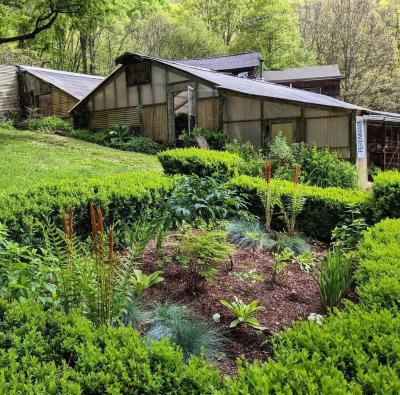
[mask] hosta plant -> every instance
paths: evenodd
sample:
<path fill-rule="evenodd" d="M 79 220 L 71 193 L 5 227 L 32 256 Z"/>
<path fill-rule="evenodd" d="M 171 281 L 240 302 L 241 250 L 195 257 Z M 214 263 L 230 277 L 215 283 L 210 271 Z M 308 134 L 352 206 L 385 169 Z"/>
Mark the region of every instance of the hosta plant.
<path fill-rule="evenodd" d="M 133 287 L 133 290 L 136 296 L 138 297 L 146 290 L 155 284 L 162 282 L 165 279 L 162 277 L 163 271 L 156 271 L 148 275 L 144 274 L 141 270 L 137 269 L 133 271 L 134 276 L 130 278 L 130 282 Z"/>
<path fill-rule="evenodd" d="M 257 330 L 261 330 L 261 331 L 265 329 L 254 316 L 257 312 L 262 310 L 265 308 L 259 305 L 257 300 L 254 300 L 248 304 L 245 303 L 240 299 L 235 296 L 233 302 L 229 302 L 225 300 L 220 300 L 220 303 L 227 308 L 234 314 L 236 318 L 230 324 L 230 328 L 234 328 L 240 325 L 246 325 L 251 327 Z"/>
<path fill-rule="evenodd" d="M 315 267 L 315 259 L 312 253 L 310 252 L 305 252 L 301 254 L 297 256 L 296 255 L 295 261 L 299 266 L 302 271 L 308 272 L 313 268 Z"/>

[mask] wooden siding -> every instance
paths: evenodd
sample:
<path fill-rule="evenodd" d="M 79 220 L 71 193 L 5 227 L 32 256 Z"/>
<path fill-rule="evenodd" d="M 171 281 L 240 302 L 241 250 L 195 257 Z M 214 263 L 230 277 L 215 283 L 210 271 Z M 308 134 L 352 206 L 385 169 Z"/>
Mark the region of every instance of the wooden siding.
<path fill-rule="evenodd" d="M 197 125 L 201 128 L 213 130 L 219 130 L 220 126 L 220 121 L 219 123 L 220 115 L 219 111 L 220 109 L 219 104 L 220 102 L 218 98 L 210 98 L 208 99 L 204 99 L 198 100 L 197 105 Z"/>
<path fill-rule="evenodd" d="M 70 119 L 70 115 L 68 112 L 79 100 L 75 98 L 57 88 L 53 87 L 51 93 L 51 100 L 52 114 L 59 117 L 64 118 Z"/>
<path fill-rule="evenodd" d="M 166 103 L 164 104 L 142 107 L 143 129 L 143 135 L 152 139 L 159 142 L 166 141 L 168 136 L 167 131 L 167 107 Z"/>
<path fill-rule="evenodd" d="M 90 129 L 101 129 L 108 128 L 118 123 L 121 124 L 136 127 L 140 127 L 140 121 L 139 112 L 137 107 L 125 107 L 127 108 L 116 109 L 102 110 L 96 111 L 89 113 L 90 117 L 89 124 Z"/>
<path fill-rule="evenodd" d="M 14 66 L 0 65 L 0 113 L 8 111 L 14 111 L 19 109 L 19 102 L 18 97 L 19 93 L 18 88 L 18 81 L 16 71 L 16 67 Z"/>
<path fill-rule="evenodd" d="M 349 159 L 350 155 L 349 128 L 349 117 L 345 115 L 341 116 L 320 118 L 311 118 L 306 120 L 306 125 L 307 133 L 306 142 L 309 144 L 314 144 L 320 147 L 328 147 L 339 152 L 343 158 Z"/>
<path fill-rule="evenodd" d="M 227 122 L 244 121 L 253 121 L 261 119 L 260 100 L 256 99 L 242 97 L 236 96 L 227 96 Z"/>
<path fill-rule="evenodd" d="M 213 97 L 218 97 L 218 93 L 216 89 L 213 87 L 211 87 L 201 83 L 198 83 L 197 86 L 197 95 L 198 99 Z"/>
<path fill-rule="evenodd" d="M 282 118 L 301 117 L 301 105 L 294 105 L 274 102 L 264 101 L 264 115 L 265 119 L 277 119 Z"/>

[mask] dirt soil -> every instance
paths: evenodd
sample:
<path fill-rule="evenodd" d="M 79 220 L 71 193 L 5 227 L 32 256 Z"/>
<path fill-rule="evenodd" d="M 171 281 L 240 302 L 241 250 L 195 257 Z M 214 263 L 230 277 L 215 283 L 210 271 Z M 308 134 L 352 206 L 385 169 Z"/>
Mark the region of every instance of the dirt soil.
<path fill-rule="evenodd" d="M 221 317 L 218 325 L 222 325 L 226 338 L 225 350 L 226 358 L 218 362 L 219 368 L 223 374 L 233 374 L 236 369 L 236 357 L 244 356 L 251 361 L 256 360 L 265 361 L 271 354 L 271 348 L 266 344 L 262 344 L 272 335 L 291 325 L 294 320 L 305 319 L 312 313 L 324 313 L 316 283 L 310 274 L 302 271 L 296 263 L 289 263 L 284 272 L 279 275 L 275 284 L 271 283 L 273 257 L 271 253 L 255 252 L 249 249 L 236 249 L 233 258 L 233 269 L 230 271 L 230 262 L 222 266 L 213 284 L 207 284 L 200 290 L 195 293 L 188 293 L 185 278 L 185 270 L 178 264 L 174 263 L 173 257 L 176 249 L 172 243 L 167 243 L 162 252 L 157 254 L 155 247 L 150 243 L 143 256 L 141 268 L 147 274 L 161 269 L 155 262 L 167 259 L 168 263 L 163 269 L 165 281 L 149 289 L 146 293 L 144 302 L 149 305 L 157 301 L 168 300 L 172 302 L 186 305 L 196 315 L 211 321 L 213 314 L 219 313 Z M 266 329 L 263 333 L 247 327 L 229 328 L 229 324 L 234 318 L 227 308 L 221 305 L 219 301 L 223 299 L 232 302 L 235 295 L 246 303 L 256 299 L 265 308 L 256 315 L 259 321 Z M 253 269 L 265 279 L 254 281 L 249 278 L 243 278 L 243 274 Z M 325 248 L 318 245 L 311 245 L 312 252 L 317 258 L 321 258 L 325 253 Z"/>

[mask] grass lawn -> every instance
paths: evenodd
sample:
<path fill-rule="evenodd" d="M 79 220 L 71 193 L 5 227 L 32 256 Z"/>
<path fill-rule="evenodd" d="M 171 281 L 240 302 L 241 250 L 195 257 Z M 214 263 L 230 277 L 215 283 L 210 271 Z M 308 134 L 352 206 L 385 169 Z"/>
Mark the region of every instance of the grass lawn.
<path fill-rule="evenodd" d="M 26 131 L 0 129 L 0 194 L 27 190 L 33 185 L 45 182 L 52 182 L 65 179 L 86 178 L 94 177 L 116 173 L 150 171 L 161 172 L 162 170 L 157 157 L 138 153 L 126 152 L 104 147 L 74 139 L 53 135 L 49 135 Z"/>

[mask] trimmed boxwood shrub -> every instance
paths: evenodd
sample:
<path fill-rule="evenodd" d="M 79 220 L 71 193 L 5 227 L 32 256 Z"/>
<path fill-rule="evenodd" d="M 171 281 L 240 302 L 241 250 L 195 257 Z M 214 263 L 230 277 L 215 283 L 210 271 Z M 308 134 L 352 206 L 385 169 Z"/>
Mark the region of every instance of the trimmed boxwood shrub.
<path fill-rule="evenodd" d="M 273 342 L 274 360 L 264 364 L 255 363 L 241 366 L 238 377 L 226 380 L 226 389 L 219 394 L 266 394 L 270 393 L 301 394 L 394 394 L 400 392 L 400 367 L 398 363 L 400 356 L 400 315 L 385 310 L 368 312 L 359 306 L 348 304 L 346 311 L 335 310 L 330 316 L 323 319 L 322 325 L 318 325 L 314 322 L 300 323 L 276 336 Z"/>
<path fill-rule="evenodd" d="M 374 177 L 373 188 L 373 194 L 375 206 L 375 217 L 377 220 L 387 218 L 385 217 L 394 218 L 400 218 L 400 171 L 384 171 L 386 172 L 381 172 Z"/>
<path fill-rule="evenodd" d="M 199 176 L 215 176 L 221 179 L 227 179 L 234 176 L 237 172 L 238 166 L 241 160 L 238 155 L 220 151 L 197 148 L 184 148 L 180 149 L 174 149 L 162 152 L 157 155 L 164 169 L 165 173 L 170 174 L 195 174 Z"/>
<path fill-rule="evenodd" d="M 320 240 L 326 241 L 330 240 L 332 230 L 349 215 L 347 209 L 359 209 L 366 217 L 370 218 L 370 198 L 368 194 L 360 191 L 335 188 L 321 188 L 313 186 L 299 185 L 300 189 L 306 198 L 304 207 L 298 218 L 298 228 L 307 235 L 312 236 Z M 263 198 L 266 184 L 262 178 L 245 176 L 240 176 L 230 180 L 226 185 L 228 188 L 232 188 L 246 197 L 249 204 L 249 210 L 254 214 L 262 218 L 264 214 Z M 280 187 L 283 195 L 290 195 L 293 190 L 293 182 L 276 180 L 271 182 Z"/>
<path fill-rule="evenodd" d="M 171 190 L 173 181 L 171 178 L 155 173 L 125 173 L 106 177 L 85 180 L 67 181 L 36 187 L 25 193 L 12 194 L 1 199 L 0 204 L 0 222 L 7 226 L 11 237 L 15 240 L 26 245 L 39 246 L 43 238 L 43 229 L 41 225 L 45 220 L 55 221 L 57 225 L 61 226 L 61 211 L 73 206 L 75 223 L 74 227 L 76 234 L 84 237 L 88 236 L 90 231 L 90 223 L 88 206 L 90 202 L 94 205 L 102 208 L 105 222 L 109 226 L 118 223 L 116 236 L 129 229 L 136 220 L 139 212 L 149 208 L 156 210 L 163 203 L 165 195 Z"/>
<path fill-rule="evenodd" d="M 96 328 L 86 319 L 75 313 L 68 316 L 58 312 L 45 312 L 33 301 L 21 303 L 0 302 L 0 393 L 81 394 L 208 394 L 221 385 L 219 373 L 215 366 L 208 365 L 204 359 L 193 357 L 185 364 L 182 352 L 166 341 L 158 342 L 149 345 L 140 339 L 140 334 L 131 327 L 104 327 Z"/>
<path fill-rule="evenodd" d="M 359 262 L 355 275 L 357 286 L 357 293 L 360 299 L 360 302 L 370 307 L 380 308 L 388 308 L 398 310 L 400 305 L 400 219 L 387 219 L 382 221 L 367 231 L 358 251 Z"/>

